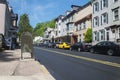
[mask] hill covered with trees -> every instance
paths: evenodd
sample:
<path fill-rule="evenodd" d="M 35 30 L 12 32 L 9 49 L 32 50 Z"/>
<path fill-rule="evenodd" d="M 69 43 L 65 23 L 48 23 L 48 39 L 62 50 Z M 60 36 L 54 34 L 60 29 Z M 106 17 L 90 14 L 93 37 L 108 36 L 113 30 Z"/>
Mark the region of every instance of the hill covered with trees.
<path fill-rule="evenodd" d="M 50 27 L 51 28 L 55 28 L 55 20 L 50 20 L 52 21 L 49 21 L 41 23 L 37 23 L 34 29 L 33 34 L 35 36 L 43 36 L 43 35 L 45 28 Z"/>

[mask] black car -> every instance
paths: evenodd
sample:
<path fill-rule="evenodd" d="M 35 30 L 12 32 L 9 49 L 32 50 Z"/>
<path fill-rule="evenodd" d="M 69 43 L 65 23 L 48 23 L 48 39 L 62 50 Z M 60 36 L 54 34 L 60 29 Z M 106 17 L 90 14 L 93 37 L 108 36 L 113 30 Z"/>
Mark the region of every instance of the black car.
<path fill-rule="evenodd" d="M 86 47 L 85 43 L 81 42 L 78 42 L 74 44 L 70 47 L 70 50 L 74 50 L 81 51 L 86 51 Z"/>
<path fill-rule="evenodd" d="M 93 53 L 97 52 L 98 53 L 102 53 L 110 55 L 120 54 L 120 45 L 110 41 L 104 41 L 100 42 L 90 48 L 90 52 Z"/>

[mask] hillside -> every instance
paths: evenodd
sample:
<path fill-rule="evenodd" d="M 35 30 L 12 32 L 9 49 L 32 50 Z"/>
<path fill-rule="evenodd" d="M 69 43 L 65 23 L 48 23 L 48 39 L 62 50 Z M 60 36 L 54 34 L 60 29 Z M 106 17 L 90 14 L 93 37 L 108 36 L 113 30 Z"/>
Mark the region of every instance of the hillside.
<path fill-rule="evenodd" d="M 55 20 L 50 20 L 52 21 L 48 21 L 43 23 L 37 23 L 35 28 L 34 29 L 34 36 L 43 36 L 44 29 L 48 27 L 53 28 L 55 28 Z"/>

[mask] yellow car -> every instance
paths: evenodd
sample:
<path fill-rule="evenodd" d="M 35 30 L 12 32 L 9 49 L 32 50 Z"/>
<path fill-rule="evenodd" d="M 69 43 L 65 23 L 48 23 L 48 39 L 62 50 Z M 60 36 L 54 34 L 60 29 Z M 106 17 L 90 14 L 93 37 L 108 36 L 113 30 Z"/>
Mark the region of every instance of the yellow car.
<path fill-rule="evenodd" d="M 58 48 L 69 49 L 70 48 L 70 44 L 65 42 L 63 42 L 59 44 L 58 47 Z"/>

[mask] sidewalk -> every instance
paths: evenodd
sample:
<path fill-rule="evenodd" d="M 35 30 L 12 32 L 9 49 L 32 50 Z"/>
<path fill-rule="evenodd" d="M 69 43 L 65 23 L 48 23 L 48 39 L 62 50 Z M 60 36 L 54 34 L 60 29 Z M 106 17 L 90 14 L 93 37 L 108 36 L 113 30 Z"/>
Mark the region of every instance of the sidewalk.
<path fill-rule="evenodd" d="M 50 74 L 44 66 L 42 65 L 37 61 L 34 61 L 36 60 L 30 58 L 30 54 L 28 53 L 27 53 L 24 55 L 25 59 L 21 60 L 20 57 L 21 54 L 20 49 L 15 49 L 17 50 L 8 50 L 1 52 L 0 53 L 0 80 L 55 80 Z"/>

